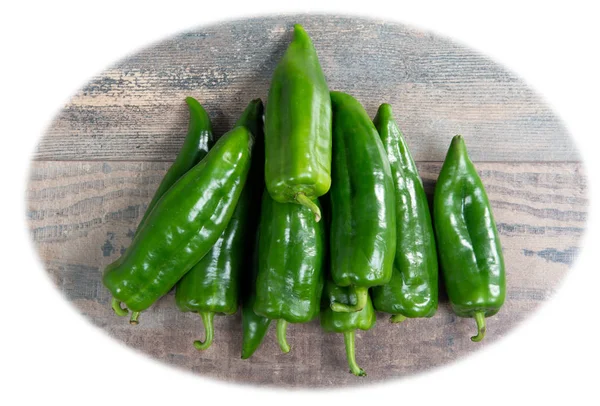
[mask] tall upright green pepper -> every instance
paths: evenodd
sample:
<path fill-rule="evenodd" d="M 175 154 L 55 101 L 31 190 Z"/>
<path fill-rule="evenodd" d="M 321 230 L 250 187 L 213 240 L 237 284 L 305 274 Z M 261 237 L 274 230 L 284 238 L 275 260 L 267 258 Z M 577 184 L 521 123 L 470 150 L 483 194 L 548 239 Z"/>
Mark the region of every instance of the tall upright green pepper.
<path fill-rule="evenodd" d="M 396 247 L 393 272 L 390 282 L 385 285 L 373 287 L 371 293 L 374 306 L 376 310 L 393 314 L 390 321 L 399 322 L 407 318 L 430 317 L 435 314 L 438 304 L 438 266 L 435 240 L 427 198 L 417 168 L 402 134 L 395 121 L 390 104 L 382 104 L 378 110 L 374 123 L 379 133 L 389 160 L 395 188 L 396 226 Z"/>
<path fill-rule="evenodd" d="M 487 194 L 474 166 L 469 157 L 463 137 L 458 135 L 453 138 L 438 178 L 434 194 L 434 223 L 441 266 L 447 293 L 453 310 L 459 317 L 475 317 L 479 333 L 471 340 L 477 342 L 484 338 L 486 329 L 485 318 L 496 314 L 504 303 L 506 288 L 504 263 L 501 244 Z"/>
<path fill-rule="evenodd" d="M 327 84 L 311 39 L 302 27 L 296 23 L 294 27 L 294 38 L 274 71 L 268 96 L 265 119 L 265 137 L 266 141 L 265 160 L 265 175 L 266 187 L 273 199 L 281 203 L 297 203 L 310 207 L 319 222 L 321 214 L 318 205 L 313 201 L 328 191 L 331 184 L 331 105 Z"/>
<path fill-rule="evenodd" d="M 119 310 L 122 302 L 132 311 L 131 322 L 136 323 L 140 312 L 146 309 L 173 287 L 185 273 L 209 252 L 230 221 L 247 178 L 250 165 L 250 150 L 253 142 L 251 133 L 244 127 L 237 127 L 220 138 L 204 159 L 186 173 L 165 192 L 135 236 L 131 244 L 121 258 L 106 267 L 103 277 L 103 283 L 110 291 Z"/>
<path fill-rule="evenodd" d="M 181 311 L 196 312 L 201 316 L 205 330 L 205 342 L 198 340 L 194 342 L 195 349 L 204 350 L 211 346 L 214 334 L 213 319 L 215 314 L 223 314 L 228 315 L 236 313 L 239 305 L 239 294 L 243 270 L 248 267 L 247 257 L 253 252 L 247 236 L 253 234 L 252 226 L 254 220 L 259 214 L 253 200 L 257 194 L 254 190 L 258 183 L 262 190 L 263 182 L 259 179 L 253 179 L 252 172 L 256 173 L 265 163 L 256 158 L 253 150 L 264 145 L 261 139 L 259 147 L 257 140 L 262 137 L 262 123 L 263 105 L 261 99 L 256 99 L 250 102 L 235 126 L 243 126 L 250 130 L 254 136 L 255 142 L 253 148 L 251 165 L 249 178 L 244 187 L 230 221 L 225 230 L 211 249 L 177 284 L 175 297 L 177 305 Z"/>
<path fill-rule="evenodd" d="M 352 312 L 337 312 L 332 310 L 331 305 L 339 303 L 350 305 L 357 300 L 356 295 L 352 290 L 346 287 L 337 286 L 333 281 L 327 280 L 324 287 L 323 298 L 324 306 L 319 320 L 324 331 L 328 332 L 343 333 L 346 350 L 347 360 L 351 372 L 357 376 L 367 376 L 366 372 L 356 364 L 355 353 L 355 332 L 357 329 L 368 330 L 374 326 L 376 321 L 376 315 L 369 295 L 365 305 L 360 311 Z"/>
<path fill-rule="evenodd" d="M 266 190 L 263 194 L 259 232 L 259 246 L 258 269 L 256 284 L 256 300 L 254 306 L 254 312 L 270 319 L 277 319 L 277 338 L 282 352 L 289 352 L 290 348 L 286 340 L 287 323 L 305 323 L 319 316 L 320 303 L 324 280 L 323 268 L 325 253 L 325 230 L 322 222 L 317 222 L 310 209 L 300 205 L 275 202 Z"/>
<path fill-rule="evenodd" d="M 331 272 L 333 280 L 339 286 L 351 286 L 357 300 L 353 305 L 331 302 L 333 311 L 347 312 L 360 310 L 367 304 L 369 287 L 386 284 L 390 281 L 396 247 L 396 235 L 395 192 L 390 166 L 387 155 L 375 126 L 359 102 L 350 95 L 339 92 L 331 92 L 331 97 L 333 112 L 333 141 L 332 186 L 330 191 L 331 209 L 330 253 L 331 257 Z"/>
<path fill-rule="evenodd" d="M 146 211 L 139 224 L 142 225 L 158 201 L 167 190 L 184 174 L 204 158 L 214 143 L 211 121 L 207 113 L 199 102 L 191 96 L 185 99 L 189 109 L 189 118 L 188 131 L 182 147 L 179 152 L 174 162 L 164 176 L 146 210 Z"/>

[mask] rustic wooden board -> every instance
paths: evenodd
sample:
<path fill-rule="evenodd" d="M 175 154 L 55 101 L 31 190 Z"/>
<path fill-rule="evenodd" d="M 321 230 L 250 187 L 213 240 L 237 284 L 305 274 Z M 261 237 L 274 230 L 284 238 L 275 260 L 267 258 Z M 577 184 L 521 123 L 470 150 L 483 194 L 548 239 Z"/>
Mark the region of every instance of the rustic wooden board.
<path fill-rule="evenodd" d="M 102 268 L 117 258 L 128 245 L 148 202 L 170 164 L 165 162 L 99 161 L 32 162 L 27 199 L 30 232 L 42 262 L 60 291 L 84 315 L 115 338 L 164 362 L 196 373 L 221 379 L 248 383 L 294 387 L 315 386 L 359 385 L 420 372 L 461 358 L 500 339 L 551 296 L 575 259 L 587 216 L 586 180 L 580 163 L 557 163 L 479 162 L 477 167 L 489 194 L 501 237 L 507 268 L 508 292 L 506 304 L 498 315 L 488 319 L 488 335 L 482 343 L 476 344 L 469 341 L 474 329 L 474 321 L 453 316 L 444 297 L 437 313 L 432 319 L 410 320 L 400 325 L 391 325 L 384 314 L 379 314 L 378 323 L 371 331 L 357 333 L 357 360 L 369 375 L 363 380 L 349 374 L 346 363 L 342 336 L 322 332 L 317 322 L 290 326 L 288 336 L 293 351 L 283 355 L 277 346 L 273 327 L 263 345 L 250 360 L 241 360 L 241 321 L 239 313 L 230 317 L 217 317 L 215 341 L 210 350 L 200 353 L 192 347 L 192 340 L 203 335 L 198 316 L 177 311 L 171 293 L 141 315 L 139 326 L 130 326 L 125 319 L 115 316 L 110 307 L 110 295 L 101 282 Z M 441 162 L 418 162 L 427 192 L 431 195 Z"/>
<path fill-rule="evenodd" d="M 331 89 L 351 92 L 362 102 L 372 117 L 381 102 L 391 102 L 411 145 L 414 158 L 419 161 L 443 161 L 450 135 L 461 133 L 469 138 L 469 149 L 473 159 L 479 161 L 580 161 L 576 149 L 559 119 L 521 79 L 486 57 L 444 38 L 400 25 L 365 19 L 327 16 L 304 15 L 300 16 L 277 16 L 224 23 L 187 32 L 143 50 L 119 62 L 94 78 L 78 92 L 59 114 L 38 146 L 34 158 L 40 160 L 111 160 L 172 161 L 182 142 L 187 127 L 186 96 L 195 96 L 207 109 L 219 135 L 230 128 L 249 100 L 256 97 L 266 99 L 273 68 L 290 41 L 292 24 L 298 22 L 303 24 L 313 39 Z"/>
<path fill-rule="evenodd" d="M 560 120 L 522 80 L 483 55 L 438 36 L 400 25 L 358 18 L 306 15 L 271 17 L 229 22 L 186 32 L 133 54 L 91 79 L 58 113 L 34 153 L 26 199 L 28 225 L 40 258 L 60 291 L 82 314 L 117 339 L 164 362 L 199 374 L 240 382 L 293 387 L 355 385 L 414 374 L 453 361 L 499 340 L 553 294 L 575 259 L 587 219 L 586 180 L 577 150 Z M 430 196 L 452 135 L 462 132 L 489 194 L 499 228 L 507 266 L 508 296 L 502 311 L 488 321 L 489 333 L 483 343 L 470 343 L 475 322 L 454 317 L 444 296 L 434 318 L 391 325 L 382 313 L 374 330 L 357 333 L 357 362 L 370 374 L 365 380 L 348 374 L 342 336 L 322 332 L 317 321 L 289 327 L 290 354 L 281 354 L 272 330 L 262 346 L 250 360 L 240 360 L 241 332 L 240 315 L 216 318 L 216 340 L 210 349 L 199 354 L 190 343 L 202 334 L 198 316 L 179 312 L 170 293 L 141 315 L 140 325 L 134 327 L 112 313 L 109 294 L 101 282 L 102 269 L 125 250 L 160 180 L 176 155 L 186 133 L 188 114 L 183 98 L 193 95 L 209 110 L 217 136 L 228 130 L 251 98 L 266 98 L 272 70 L 291 39 L 291 25 L 299 21 L 312 36 L 331 89 L 352 92 L 372 116 L 381 102 L 391 103 L 421 172 Z"/>

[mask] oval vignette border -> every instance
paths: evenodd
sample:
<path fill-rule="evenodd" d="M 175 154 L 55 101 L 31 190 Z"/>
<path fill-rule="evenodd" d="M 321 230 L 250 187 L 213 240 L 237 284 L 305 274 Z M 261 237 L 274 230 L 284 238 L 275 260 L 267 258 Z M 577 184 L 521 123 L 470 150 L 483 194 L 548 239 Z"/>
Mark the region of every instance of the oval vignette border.
<path fill-rule="evenodd" d="M 291 387 L 326 387 L 363 384 L 419 373 L 449 363 L 494 343 L 529 315 L 555 292 L 577 255 L 587 219 L 587 187 L 582 161 L 562 122 L 521 79 L 484 56 L 451 40 L 397 23 L 362 18 L 325 15 L 292 15 L 245 19 L 206 26 L 171 37 L 126 58 L 90 80 L 57 115 L 34 153 L 26 196 L 28 227 L 42 262 L 63 296 L 93 323 L 122 342 L 168 364 L 220 380 Z M 469 152 L 488 191 L 502 241 L 507 269 L 507 301 L 499 314 L 488 320 L 488 334 L 483 343 L 470 343 L 474 321 L 453 316 L 442 290 L 438 312 L 433 318 L 408 320 L 401 325 L 391 325 L 381 312 L 373 330 L 357 333 L 357 361 L 369 374 L 364 380 L 348 374 L 342 335 L 322 333 L 318 321 L 289 327 L 290 354 L 281 354 L 271 328 L 263 344 L 250 360 L 241 360 L 241 315 L 215 318 L 215 340 L 211 349 L 199 354 L 190 343 L 203 334 L 198 315 L 178 312 L 171 292 L 144 313 L 135 328 L 112 313 L 109 294 L 100 281 L 103 268 L 118 257 L 128 245 L 148 202 L 182 143 L 187 127 L 186 95 L 196 97 L 210 114 L 217 136 L 229 130 L 249 100 L 260 96 L 265 101 L 272 71 L 291 39 L 291 25 L 298 22 L 304 26 L 313 40 L 330 88 L 348 92 L 358 98 L 372 117 L 380 103 L 390 103 L 413 154 L 430 198 L 451 137 L 459 132 L 466 137 Z"/>

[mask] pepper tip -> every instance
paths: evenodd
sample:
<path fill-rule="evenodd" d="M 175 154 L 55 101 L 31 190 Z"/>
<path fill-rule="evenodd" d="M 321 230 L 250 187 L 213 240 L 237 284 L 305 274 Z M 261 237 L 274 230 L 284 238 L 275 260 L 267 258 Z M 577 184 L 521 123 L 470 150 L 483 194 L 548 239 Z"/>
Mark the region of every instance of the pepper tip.
<path fill-rule="evenodd" d="M 191 96 L 187 96 L 185 99 L 185 102 L 189 105 L 193 104 L 197 104 L 199 103 L 195 98 Z"/>

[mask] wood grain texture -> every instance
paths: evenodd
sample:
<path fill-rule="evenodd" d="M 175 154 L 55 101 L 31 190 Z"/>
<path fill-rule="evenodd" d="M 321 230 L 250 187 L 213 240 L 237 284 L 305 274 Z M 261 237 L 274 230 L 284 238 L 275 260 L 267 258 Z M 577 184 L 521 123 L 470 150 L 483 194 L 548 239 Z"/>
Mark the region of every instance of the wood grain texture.
<path fill-rule="evenodd" d="M 206 108 L 214 122 L 216 134 L 222 134 L 231 127 L 249 100 L 256 97 L 266 99 L 273 68 L 290 41 L 292 23 L 301 22 L 313 39 L 331 90 L 349 91 L 362 102 L 372 117 L 381 102 L 391 103 L 411 145 L 414 158 L 419 161 L 443 161 L 450 136 L 460 133 L 472 140 L 468 147 L 475 161 L 580 161 L 576 149 L 559 119 L 523 81 L 485 56 L 447 39 L 401 25 L 366 19 L 310 15 L 272 17 L 229 22 L 186 32 L 151 46 L 118 62 L 85 85 L 59 113 L 35 151 L 36 160 L 105 160 L 170 161 L 174 159 L 185 134 L 187 125 L 186 96 L 195 96 Z"/>
<path fill-rule="evenodd" d="M 186 32 L 132 54 L 93 78 L 60 110 L 35 151 L 26 195 L 28 228 L 40 258 L 56 286 L 83 315 L 126 345 L 187 371 L 224 380 L 281 387 L 360 385 L 391 378 L 400 378 L 443 365 L 494 343 L 550 298 L 576 258 L 587 219 L 586 180 L 577 150 L 560 120 L 522 80 L 485 56 L 447 39 L 406 26 L 367 19 L 318 15 L 297 15 L 233 21 Z M 300 22 L 313 38 L 331 90 L 348 91 L 359 99 L 372 117 L 381 102 L 391 103 L 430 196 L 452 135 L 463 133 L 491 200 L 502 241 L 507 268 L 508 298 L 499 314 L 488 320 L 488 335 L 483 343 L 471 343 L 475 321 L 454 317 L 443 294 L 438 312 L 432 319 L 408 321 L 400 325 L 387 324 L 387 316 L 380 314 L 375 329 L 357 333 L 357 361 L 370 374 L 363 380 L 348 373 L 342 335 L 322 333 L 318 321 L 289 327 L 290 354 L 281 354 L 272 328 L 262 346 L 250 360 L 241 360 L 241 315 L 215 318 L 216 338 L 211 348 L 199 354 L 191 343 L 203 334 L 198 316 L 177 311 L 172 292 L 142 314 L 139 325 L 134 327 L 112 313 L 109 293 L 100 282 L 103 268 L 124 253 L 155 190 L 179 150 L 187 129 L 188 115 L 184 97 L 195 96 L 209 111 L 217 136 L 229 130 L 251 98 L 266 98 L 273 69 L 290 41 L 292 24 Z"/>
<path fill-rule="evenodd" d="M 357 360 L 369 375 L 363 380 L 348 373 L 342 335 L 322 333 L 318 321 L 300 325 L 290 325 L 288 335 L 292 350 L 288 355 L 279 351 L 273 327 L 262 346 L 250 360 L 241 360 L 241 321 L 239 311 L 235 316 L 215 318 L 215 342 L 210 349 L 201 353 L 193 348 L 192 341 L 203 335 L 198 316 L 177 311 L 172 293 L 164 297 L 142 315 L 138 326 L 130 326 L 125 319 L 115 316 L 110 307 L 110 295 L 100 282 L 103 268 L 118 257 L 128 245 L 151 197 L 170 164 L 165 162 L 98 161 L 32 162 L 27 199 L 29 229 L 41 260 L 59 290 L 83 315 L 117 339 L 166 363 L 205 376 L 236 382 L 284 387 L 362 385 L 385 379 L 409 376 L 456 360 L 500 340 L 553 294 L 575 259 L 587 217 L 586 181 L 580 163 L 476 163 L 490 199 L 498 225 L 507 266 L 508 293 L 506 303 L 498 315 L 488 319 L 488 334 L 483 343 L 475 344 L 468 339 L 474 332 L 474 320 L 455 318 L 443 294 L 438 313 L 431 319 L 409 320 L 399 326 L 387 323 L 387 316 L 379 313 L 377 325 L 370 331 L 357 333 Z M 441 162 L 419 162 L 418 167 L 430 197 L 441 166 Z"/>

